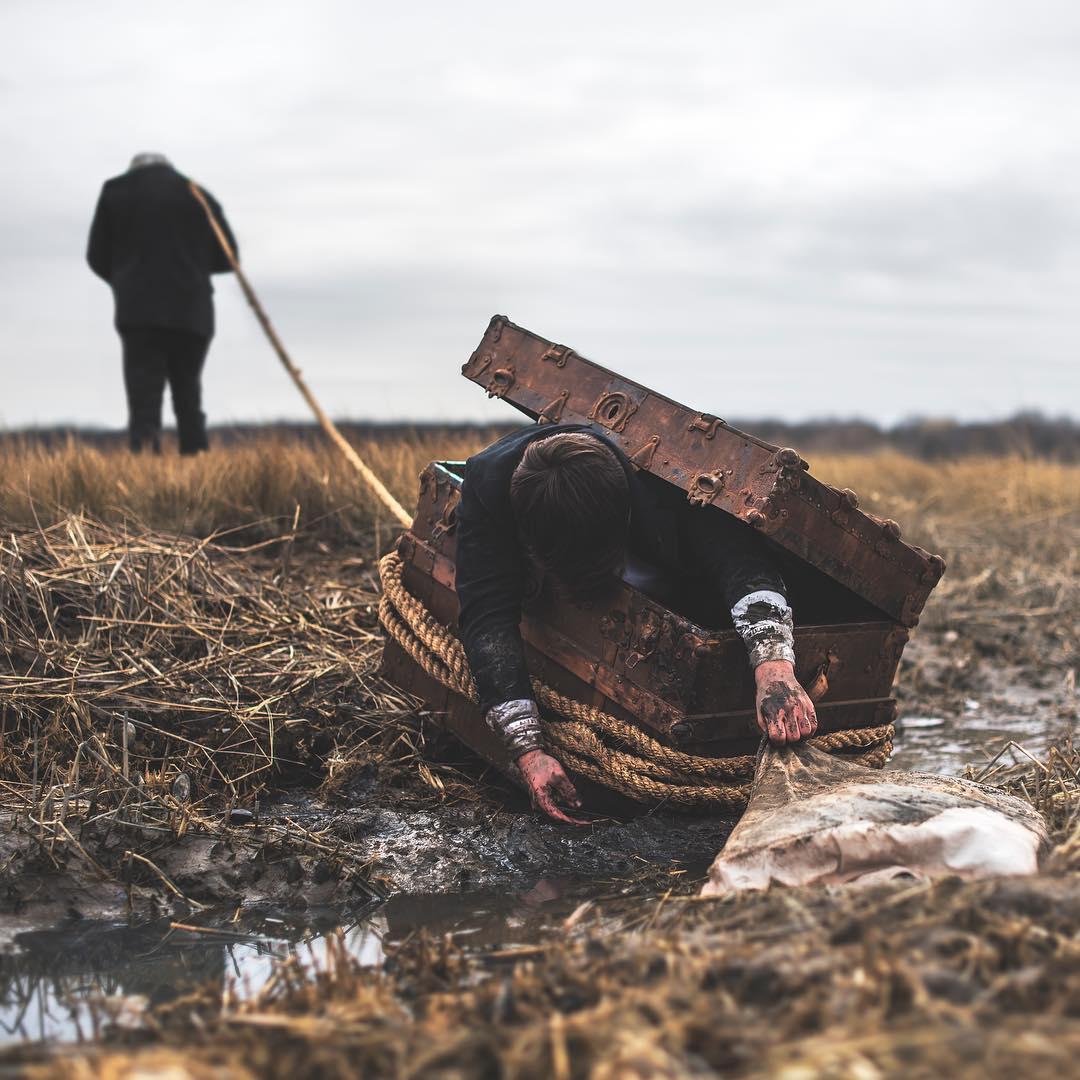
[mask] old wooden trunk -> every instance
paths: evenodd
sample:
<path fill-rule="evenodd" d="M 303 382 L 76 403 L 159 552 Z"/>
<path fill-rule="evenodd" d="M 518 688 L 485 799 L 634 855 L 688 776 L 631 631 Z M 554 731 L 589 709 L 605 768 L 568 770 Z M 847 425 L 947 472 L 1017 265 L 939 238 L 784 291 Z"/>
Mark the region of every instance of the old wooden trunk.
<path fill-rule="evenodd" d="M 860 512 L 855 495 L 815 481 L 797 451 L 777 448 L 730 427 L 717 417 L 683 407 L 496 316 L 462 373 L 540 422 L 586 422 L 598 425 L 625 450 L 635 465 L 681 487 L 702 512 L 728 512 L 760 530 L 773 549 L 789 587 L 800 681 L 820 694 L 817 707 L 820 731 L 879 726 L 895 718 L 892 683 L 908 633 L 945 566 L 941 559 L 902 542 L 898 525 Z M 754 715 L 754 685 L 742 641 L 725 618 L 696 611 L 693 594 L 659 599 L 624 581 L 615 600 L 601 609 L 555 602 L 543 596 L 527 605 L 522 627 L 531 671 L 552 687 L 637 724 L 666 743 L 719 757 L 753 753 L 759 738 Z M 422 474 L 416 518 L 400 544 L 406 587 L 446 625 L 455 625 L 455 513 L 464 469 L 460 463 L 433 463 Z M 383 667 L 394 683 L 422 696 L 448 729 L 501 769 L 508 763 L 475 706 L 428 677 L 393 641 L 387 641 Z"/>

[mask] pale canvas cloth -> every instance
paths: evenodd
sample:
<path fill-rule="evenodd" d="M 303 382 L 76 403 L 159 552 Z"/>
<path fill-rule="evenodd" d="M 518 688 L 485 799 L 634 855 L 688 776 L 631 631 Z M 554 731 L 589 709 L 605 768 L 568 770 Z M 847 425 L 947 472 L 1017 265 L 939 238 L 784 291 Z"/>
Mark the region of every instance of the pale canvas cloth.
<path fill-rule="evenodd" d="M 967 878 L 1034 873 L 1048 843 L 1043 819 L 1028 803 L 972 781 L 923 774 L 870 770 L 801 744 L 788 748 L 765 747 L 760 756 L 747 810 L 712 865 L 702 895 L 720 895 L 741 890 L 766 888 L 770 883 L 788 885 L 866 882 L 904 876 L 924 879 L 951 873 Z"/>

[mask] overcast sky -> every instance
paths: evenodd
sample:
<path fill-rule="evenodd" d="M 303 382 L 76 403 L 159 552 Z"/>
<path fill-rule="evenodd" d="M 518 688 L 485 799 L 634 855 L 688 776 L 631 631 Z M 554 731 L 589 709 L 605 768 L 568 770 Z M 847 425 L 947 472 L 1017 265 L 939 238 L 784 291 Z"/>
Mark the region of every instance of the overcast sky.
<path fill-rule="evenodd" d="M 152 3 L 111 0 L 0 0 L 0 310 L 3 356 L 0 425 L 125 422 L 110 295 L 84 264 L 86 232 L 101 183 L 141 150 L 160 150 L 220 198 L 240 241 L 245 268 L 296 360 L 332 415 L 355 418 L 500 419 L 509 413 L 458 374 L 495 311 L 697 408 L 733 417 L 856 415 L 887 422 L 915 414 L 990 419 L 1028 408 L 1080 417 L 1080 320 L 1080 4 L 1044 0 L 640 3 L 364 3 L 346 0 Z M 211 422 L 306 416 L 230 278 L 218 278 L 218 328 L 205 377 Z"/>

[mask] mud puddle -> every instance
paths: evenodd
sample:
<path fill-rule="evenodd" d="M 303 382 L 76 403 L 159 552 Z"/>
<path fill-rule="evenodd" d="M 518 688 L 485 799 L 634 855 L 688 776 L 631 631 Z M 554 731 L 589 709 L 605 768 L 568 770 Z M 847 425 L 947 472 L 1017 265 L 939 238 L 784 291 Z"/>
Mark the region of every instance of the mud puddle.
<path fill-rule="evenodd" d="M 583 909 L 585 898 L 598 896 L 597 881 L 583 879 L 541 878 L 522 891 L 488 890 L 457 894 L 398 894 L 372 909 L 350 916 L 339 910 L 312 912 L 301 922 L 283 912 L 248 912 L 238 921 L 225 912 L 205 913 L 185 924 L 165 919 L 136 926 L 121 922 L 84 920 L 16 934 L 0 957 L 0 1046 L 26 1042 L 80 1042 L 99 1038 L 105 1026 L 138 1029 L 145 1011 L 196 993 L 235 1001 L 249 999 L 265 988 L 283 960 L 312 973 L 326 968 L 331 936 L 359 964 L 382 968 L 387 952 L 420 932 L 498 953 L 527 947 Z M 611 882 L 605 898 L 617 896 L 622 888 Z"/>
<path fill-rule="evenodd" d="M 1061 740 L 1073 726 L 1044 721 L 1033 723 L 1031 711 L 1002 711 L 987 707 L 977 699 L 969 699 L 965 714 L 960 718 L 929 715 L 909 715 L 900 717 L 892 756 L 887 769 L 960 776 L 969 765 L 977 770 L 1014 742 L 1039 759 L 1044 757 L 1050 746 Z"/>
<path fill-rule="evenodd" d="M 962 776 L 969 766 L 977 770 L 1003 753 L 1019 753 L 1008 746 L 1012 742 L 1038 758 L 1044 756 L 1051 746 L 1072 737 L 1076 729 L 1078 703 L 1074 671 L 1057 669 L 1035 671 L 1022 665 L 981 663 L 959 685 L 938 693 L 908 692 L 902 678 L 899 690 L 901 697 L 893 752 L 888 769 Z M 946 682 L 941 673 L 950 665 L 948 649 L 918 639 L 910 644 L 905 660 L 934 668 L 934 682 Z"/>

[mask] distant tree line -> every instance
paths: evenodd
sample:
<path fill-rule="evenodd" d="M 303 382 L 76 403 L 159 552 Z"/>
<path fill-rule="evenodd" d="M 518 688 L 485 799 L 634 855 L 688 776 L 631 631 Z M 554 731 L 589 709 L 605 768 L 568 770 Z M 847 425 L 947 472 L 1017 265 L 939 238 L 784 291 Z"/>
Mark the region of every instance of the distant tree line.
<path fill-rule="evenodd" d="M 730 419 L 732 425 L 774 444 L 794 447 L 806 453 L 822 452 L 857 453 L 895 450 L 926 461 L 977 455 L 1041 457 L 1071 463 L 1080 462 L 1080 420 L 1065 417 L 1057 418 L 1026 412 L 1004 420 L 988 422 L 961 422 L 937 419 L 909 419 L 888 428 L 863 420 L 821 419 L 796 424 L 766 419 Z M 351 438 L 400 437 L 432 430 L 471 432 L 492 439 L 517 425 L 382 423 L 345 421 L 339 426 Z M 0 432 L 0 446 L 15 441 L 57 446 L 73 438 L 100 447 L 123 447 L 126 437 L 117 431 L 55 427 Z M 323 437 L 315 424 L 281 422 L 258 425 L 232 424 L 211 429 L 216 445 L 229 445 L 269 436 L 315 443 Z"/>
<path fill-rule="evenodd" d="M 1008 419 L 989 422 L 961 422 L 937 419 L 909 419 L 890 427 L 882 427 L 868 421 L 827 419 L 794 424 L 771 420 L 731 420 L 734 426 L 778 445 L 789 445 L 806 452 L 842 452 L 861 453 L 888 450 L 895 450 L 920 459 L 932 460 L 981 455 L 995 456 L 1016 455 L 1046 458 L 1072 463 L 1080 462 L 1080 421 L 1065 417 L 1052 418 L 1025 412 Z"/>

